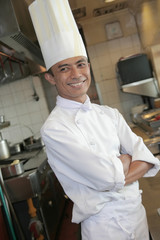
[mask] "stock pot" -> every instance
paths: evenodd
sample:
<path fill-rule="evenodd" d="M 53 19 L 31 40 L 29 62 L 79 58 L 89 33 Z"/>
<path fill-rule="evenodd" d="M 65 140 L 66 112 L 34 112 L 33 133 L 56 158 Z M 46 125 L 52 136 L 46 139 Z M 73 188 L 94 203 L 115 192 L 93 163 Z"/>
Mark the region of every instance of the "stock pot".
<path fill-rule="evenodd" d="M 1 166 L 1 170 L 3 178 L 5 179 L 17 176 L 22 174 L 24 171 L 23 163 L 22 162 L 18 160 L 14 160 L 13 163 L 4 165 Z"/>

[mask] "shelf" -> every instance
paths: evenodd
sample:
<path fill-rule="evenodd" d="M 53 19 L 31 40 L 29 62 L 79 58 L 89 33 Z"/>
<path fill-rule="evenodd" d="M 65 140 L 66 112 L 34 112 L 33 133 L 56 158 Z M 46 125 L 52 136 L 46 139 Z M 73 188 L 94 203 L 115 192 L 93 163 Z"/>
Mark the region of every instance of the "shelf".
<path fill-rule="evenodd" d="M 10 122 L 9 121 L 5 121 L 7 122 L 0 123 L 0 129 L 2 129 L 10 126 Z"/>

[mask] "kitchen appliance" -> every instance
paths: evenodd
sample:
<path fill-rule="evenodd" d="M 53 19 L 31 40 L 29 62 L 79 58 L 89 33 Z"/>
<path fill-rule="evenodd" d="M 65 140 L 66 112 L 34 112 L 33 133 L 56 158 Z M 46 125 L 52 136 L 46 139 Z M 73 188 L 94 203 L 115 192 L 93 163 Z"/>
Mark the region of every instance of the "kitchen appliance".
<path fill-rule="evenodd" d="M 137 55 L 133 55 L 126 57 L 120 59 L 117 64 L 117 75 L 120 86 L 122 91 L 124 92 L 136 94 L 149 97 L 159 97 L 160 92 L 159 90 L 157 81 L 154 76 L 153 70 L 150 62 L 146 54 L 135 54 Z"/>
<path fill-rule="evenodd" d="M 0 19 L 1 24 L 0 33 L 0 40 L 4 45 L 5 46 L 10 48 L 14 50 L 24 56 L 25 56 L 28 61 L 29 65 L 30 65 L 31 71 L 38 72 L 38 73 L 46 71 L 42 55 L 33 26 L 31 19 L 29 14 L 27 1 L 23 0 L 1 0 L 0 3 Z"/>
<path fill-rule="evenodd" d="M 63 212 L 66 200 L 64 194 L 63 190 L 56 177 L 52 170 L 48 164 L 45 149 L 45 147 L 30 151 L 25 151 L 12 156 L 6 161 L 11 162 L 15 159 L 19 159 L 23 164 L 24 172 L 20 175 L 7 178 L 4 181 L 5 187 L 14 208 L 16 214 L 19 221 L 26 240 L 31 240 L 31 232 L 29 231 L 30 217 L 28 211 L 28 207 L 27 200 L 31 198 L 36 209 L 38 218 L 43 224 L 45 240 L 54 240 L 57 232 L 58 228 Z M 17 236 L 17 240 L 21 240 L 21 236 Z"/>
<path fill-rule="evenodd" d="M 18 160 L 14 160 L 13 163 L 5 165 L 2 165 L 1 167 L 1 171 L 4 179 L 5 179 L 17 176 L 23 173 L 24 171 L 23 164 L 24 163 Z"/>
<path fill-rule="evenodd" d="M 6 159 L 10 157 L 10 152 L 7 140 L 5 140 L 2 138 L 2 134 L 0 132 L 0 160 L 2 160 Z"/>

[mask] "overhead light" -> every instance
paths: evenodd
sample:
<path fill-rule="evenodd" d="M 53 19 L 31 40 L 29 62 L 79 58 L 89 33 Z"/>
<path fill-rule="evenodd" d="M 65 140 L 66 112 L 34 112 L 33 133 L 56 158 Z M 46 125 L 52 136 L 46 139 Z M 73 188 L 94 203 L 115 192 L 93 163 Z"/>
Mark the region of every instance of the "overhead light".
<path fill-rule="evenodd" d="M 105 3 L 107 3 L 115 1 L 116 0 L 104 0 Z"/>

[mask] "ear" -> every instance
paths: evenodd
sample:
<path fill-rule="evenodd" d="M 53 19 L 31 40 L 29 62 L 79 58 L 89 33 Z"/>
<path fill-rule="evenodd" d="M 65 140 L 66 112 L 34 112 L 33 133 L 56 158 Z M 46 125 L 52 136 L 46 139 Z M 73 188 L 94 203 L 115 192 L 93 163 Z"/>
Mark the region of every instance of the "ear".
<path fill-rule="evenodd" d="M 55 83 L 54 76 L 49 73 L 45 73 L 44 76 L 45 78 L 50 84 L 55 85 Z"/>

